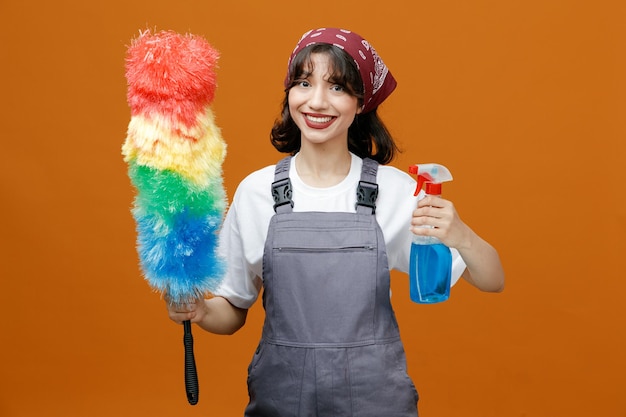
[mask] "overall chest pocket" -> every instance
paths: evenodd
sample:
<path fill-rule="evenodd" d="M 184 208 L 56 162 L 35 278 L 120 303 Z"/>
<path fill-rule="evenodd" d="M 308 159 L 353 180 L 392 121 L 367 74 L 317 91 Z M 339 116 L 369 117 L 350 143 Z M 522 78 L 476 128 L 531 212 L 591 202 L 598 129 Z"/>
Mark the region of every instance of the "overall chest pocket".
<path fill-rule="evenodd" d="M 267 301 L 273 303 L 272 313 L 275 326 L 275 337 L 284 341 L 308 344 L 350 345 L 372 341 L 374 334 L 374 308 L 377 280 L 377 249 L 376 234 L 366 227 L 332 223 L 323 227 L 310 228 L 306 227 L 277 229 L 272 246 L 272 280 L 266 283 Z"/>

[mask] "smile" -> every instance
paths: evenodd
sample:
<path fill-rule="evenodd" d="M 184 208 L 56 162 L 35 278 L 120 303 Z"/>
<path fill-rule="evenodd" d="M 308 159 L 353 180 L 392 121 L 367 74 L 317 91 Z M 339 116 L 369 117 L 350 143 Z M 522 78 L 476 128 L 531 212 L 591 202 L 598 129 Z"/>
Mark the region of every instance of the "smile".
<path fill-rule="evenodd" d="M 332 117 L 330 116 L 318 116 L 308 115 L 309 114 L 305 115 L 306 119 L 314 123 L 327 123 L 332 120 Z"/>
<path fill-rule="evenodd" d="M 322 115 L 304 114 L 304 119 L 307 125 L 311 128 L 319 129 L 323 129 L 329 126 L 333 123 L 336 118 L 335 116 Z"/>

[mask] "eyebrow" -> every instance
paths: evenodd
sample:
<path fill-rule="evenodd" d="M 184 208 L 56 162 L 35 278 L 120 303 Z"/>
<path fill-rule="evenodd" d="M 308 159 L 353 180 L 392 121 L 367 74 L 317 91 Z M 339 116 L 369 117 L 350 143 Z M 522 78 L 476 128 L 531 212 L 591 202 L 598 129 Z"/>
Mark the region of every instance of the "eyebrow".
<path fill-rule="evenodd" d="M 324 80 L 331 83 L 343 85 L 345 84 L 347 85 L 345 77 L 335 71 L 331 71 L 331 72 L 325 75 Z M 314 72 L 311 70 L 303 70 L 293 79 L 301 79 L 310 77 Z"/>

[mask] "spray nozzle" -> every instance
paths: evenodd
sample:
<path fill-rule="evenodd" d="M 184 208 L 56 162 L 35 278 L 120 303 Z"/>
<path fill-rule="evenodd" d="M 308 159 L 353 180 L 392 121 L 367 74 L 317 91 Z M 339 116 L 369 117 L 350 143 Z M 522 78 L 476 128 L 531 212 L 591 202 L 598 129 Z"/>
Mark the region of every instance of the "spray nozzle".
<path fill-rule="evenodd" d="M 427 164 L 420 164 L 409 166 L 409 173 L 417 176 L 417 186 L 414 194 L 416 197 L 422 188 L 426 183 L 426 193 L 434 195 L 441 194 L 441 184 L 444 182 L 451 181 L 453 178 L 449 170 L 445 166 L 428 162 Z"/>

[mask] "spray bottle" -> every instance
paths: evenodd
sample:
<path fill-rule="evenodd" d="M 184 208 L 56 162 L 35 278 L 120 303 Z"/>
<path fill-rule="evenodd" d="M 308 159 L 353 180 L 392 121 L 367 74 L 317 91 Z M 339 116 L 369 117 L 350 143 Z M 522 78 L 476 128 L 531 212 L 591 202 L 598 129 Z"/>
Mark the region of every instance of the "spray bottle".
<path fill-rule="evenodd" d="M 411 247 L 409 272 L 410 284 L 410 297 L 412 301 L 422 304 L 430 304 L 446 301 L 449 297 L 451 280 L 452 258 L 450 249 L 441 242 L 438 238 L 430 236 L 420 236 L 414 235 Z M 417 187 L 415 193 L 416 197 L 424 185 L 426 194 L 436 196 L 441 196 L 442 183 L 453 180 L 451 173 L 446 167 L 436 164 L 420 164 L 409 167 L 409 173 L 417 176 Z"/>

